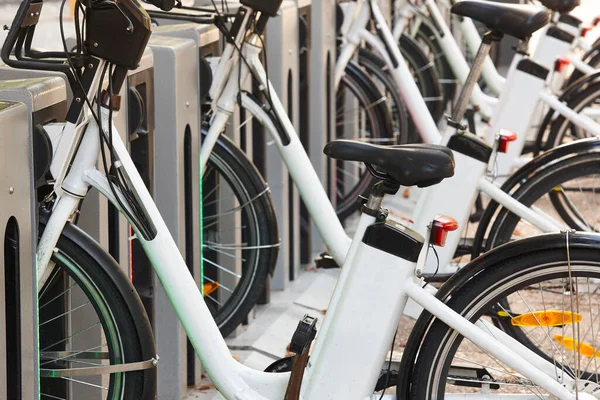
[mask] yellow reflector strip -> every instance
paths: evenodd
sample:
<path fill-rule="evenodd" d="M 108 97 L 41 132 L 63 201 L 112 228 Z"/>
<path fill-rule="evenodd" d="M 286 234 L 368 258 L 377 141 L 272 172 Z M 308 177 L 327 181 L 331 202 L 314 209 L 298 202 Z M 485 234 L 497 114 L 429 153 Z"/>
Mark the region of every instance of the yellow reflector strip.
<path fill-rule="evenodd" d="M 209 295 L 217 289 L 218 289 L 219 285 L 219 283 L 217 282 L 206 282 L 208 283 L 204 283 L 203 286 L 204 296 L 208 296 Z"/>
<path fill-rule="evenodd" d="M 509 317 L 509 314 L 505 311 L 498 311 L 497 314 L 498 316 L 503 317 Z"/>
<path fill-rule="evenodd" d="M 522 314 L 511 319 L 512 326 L 559 326 L 576 322 L 580 322 L 582 318 L 581 314 L 575 313 L 552 310 L 544 311 Z"/>
<path fill-rule="evenodd" d="M 594 347 L 586 343 L 582 343 L 578 346 L 578 341 L 577 341 L 570 337 L 564 337 L 560 335 L 555 335 L 554 340 L 558 343 L 562 345 L 566 348 L 574 352 L 576 351 L 576 347 L 579 347 L 580 351 L 580 354 L 586 357 L 591 358 L 593 357 L 600 358 L 600 352 L 596 351 Z"/>

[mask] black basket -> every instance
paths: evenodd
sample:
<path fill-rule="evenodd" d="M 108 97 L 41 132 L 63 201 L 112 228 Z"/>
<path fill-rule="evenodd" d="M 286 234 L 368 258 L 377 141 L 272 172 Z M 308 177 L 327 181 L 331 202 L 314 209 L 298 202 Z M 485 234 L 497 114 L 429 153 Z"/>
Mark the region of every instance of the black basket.
<path fill-rule="evenodd" d="M 281 4 L 283 0 L 240 0 L 241 4 L 249 7 L 266 14 L 272 17 L 276 16 Z"/>

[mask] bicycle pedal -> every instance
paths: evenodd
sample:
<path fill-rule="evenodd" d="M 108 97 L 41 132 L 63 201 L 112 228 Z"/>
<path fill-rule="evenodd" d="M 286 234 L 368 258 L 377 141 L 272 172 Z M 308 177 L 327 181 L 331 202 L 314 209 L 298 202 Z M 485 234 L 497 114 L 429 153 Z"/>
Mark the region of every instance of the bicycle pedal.
<path fill-rule="evenodd" d="M 476 368 L 451 365 L 448 375 L 448 381 L 456 386 L 473 387 L 482 388 L 489 385 L 489 388 L 496 390 L 500 388 L 500 386 L 491 375 L 485 368 Z"/>
<path fill-rule="evenodd" d="M 380 376 L 376 384 L 375 391 L 381 391 L 381 390 L 396 386 L 398 382 L 399 372 L 396 370 L 388 370 L 390 371 L 384 370 Z"/>
<path fill-rule="evenodd" d="M 483 212 L 481 211 L 477 211 L 470 215 L 469 220 L 470 223 L 475 223 L 480 221 L 483 215 Z"/>
<path fill-rule="evenodd" d="M 263 372 L 276 373 L 291 372 L 294 360 L 296 356 L 290 356 L 279 359 L 270 364 Z"/>
<path fill-rule="evenodd" d="M 320 254 L 320 258 L 316 259 L 315 260 L 315 264 L 316 268 L 322 268 L 327 269 L 340 268 L 340 266 L 338 265 L 330 254 L 326 252 Z"/>

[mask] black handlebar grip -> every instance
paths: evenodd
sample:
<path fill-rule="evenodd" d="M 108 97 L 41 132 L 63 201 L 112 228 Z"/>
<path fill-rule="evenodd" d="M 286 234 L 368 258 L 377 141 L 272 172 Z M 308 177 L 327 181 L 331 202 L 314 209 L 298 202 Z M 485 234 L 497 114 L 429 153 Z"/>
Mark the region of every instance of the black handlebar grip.
<path fill-rule="evenodd" d="M 175 0 L 144 0 L 144 1 L 153 5 L 159 8 L 164 11 L 169 11 L 174 8 L 175 4 Z"/>

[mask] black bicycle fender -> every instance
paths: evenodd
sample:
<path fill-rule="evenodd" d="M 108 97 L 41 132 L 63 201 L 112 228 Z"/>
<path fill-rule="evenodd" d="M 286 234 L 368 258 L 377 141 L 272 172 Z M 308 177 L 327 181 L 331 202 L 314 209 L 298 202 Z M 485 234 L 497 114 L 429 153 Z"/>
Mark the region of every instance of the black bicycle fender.
<path fill-rule="evenodd" d="M 80 228 L 68 222 L 67 221 L 61 235 L 75 244 L 90 257 L 96 260 L 98 264 L 103 266 L 103 270 L 115 284 L 121 293 L 127 293 L 133 291 L 135 295 L 136 293 L 124 271 L 114 259 L 91 237 Z M 139 361 L 145 361 L 156 358 L 156 351 L 151 327 L 142 303 L 138 295 L 132 296 L 124 296 L 123 298 L 128 308 L 138 332 L 140 339 L 143 360 Z M 151 368 L 148 373 L 155 375 L 150 379 L 148 379 L 144 386 L 144 392 L 139 400 L 153 400 L 156 392 L 156 378 L 157 368 Z M 40 211 L 39 216 L 40 235 L 48 220 L 50 214 L 46 212 Z"/>

